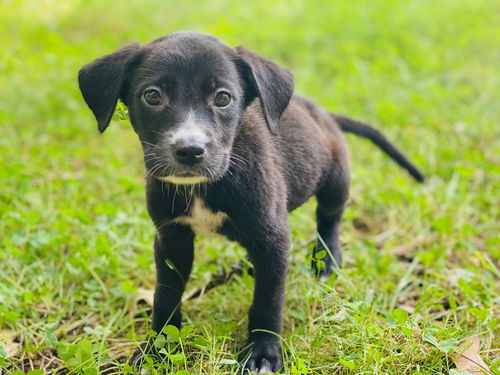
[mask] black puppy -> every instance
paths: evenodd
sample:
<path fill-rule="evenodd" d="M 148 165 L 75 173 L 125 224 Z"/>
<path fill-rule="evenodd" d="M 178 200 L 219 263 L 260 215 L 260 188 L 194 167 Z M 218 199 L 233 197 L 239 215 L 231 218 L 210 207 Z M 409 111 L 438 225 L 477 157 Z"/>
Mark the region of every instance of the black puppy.
<path fill-rule="evenodd" d="M 99 58 L 82 68 L 79 73 L 79 84 L 85 100 L 97 119 L 99 130 L 103 133 L 110 121 L 119 98 L 127 105 L 131 122 L 142 144 L 147 175 L 147 201 L 149 213 L 157 229 L 154 248 L 157 276 L 152 327 L 159 333 L 166 324 L 181 325 L 180 303 L 191 269 L 194 255 L 193 240 L 196 234 L 216 232 L 244 245 L 254 266 L 255 288 L 249 316 L 249 349 L 240 357 L 246 368 L 263 373 L 277 371 L 283 364 L 278 336 L 268 332 L 280 333 L 290 241 L 287 214 L 315 195 L 317 199 L 317 230 L 322 239 L 315 251 L 328 247 L 328 253 L 324 258 L 324 267 L 318 273 L 323 279 L 329 276 L 335 263 L 340 265 L 339 229 L 343 210 L 348 197 L 349 181 L 348 155 L 342 131 L 352 132 L 372 140 L 421 182 L 424 177 L 381 133 L 365 124 L 327 112 L 304 98 L 293 95 L 293 76 L 289 71 L 242 47 L 230 48 L 213 37 L 196 33 L 182 32 L 165 36 L 145 45 L 131 44 L 109 55 Z"/>

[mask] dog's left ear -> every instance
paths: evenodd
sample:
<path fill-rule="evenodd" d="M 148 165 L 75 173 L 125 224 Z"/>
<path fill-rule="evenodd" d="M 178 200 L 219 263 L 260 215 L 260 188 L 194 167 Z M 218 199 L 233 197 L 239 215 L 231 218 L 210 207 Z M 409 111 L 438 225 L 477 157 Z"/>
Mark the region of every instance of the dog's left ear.
<path fill-rule="evenodd" d="M 293 74 L 286 69 L 279 66 L 270 60 L 252 52 L 241 46 L 237 46 L 235 50 L 239 57 L 237 65 L 243 80 L 246 86 L 245 101 L 247 106 L 255 97 L 259 98 L 263 114 L 271 133 L 277 134 L 278 120 L 288 105 L 293 93 L 294 85 Z"/>
<path fill-rule="evenodd" d="M 101 133 L 107 128 L 114 112 L 118 99 L 124 95 L 124 90 L 127 77 L 128 68 L 138 55 L 140 48 L 140 43 L 134 43 L 124 47 L 113 53 L 99 58 L 81 68 L 78 75 L 79 86 L 83 96 L 87 104 L 92 111 L 98 123 L 98 128 Z"/>

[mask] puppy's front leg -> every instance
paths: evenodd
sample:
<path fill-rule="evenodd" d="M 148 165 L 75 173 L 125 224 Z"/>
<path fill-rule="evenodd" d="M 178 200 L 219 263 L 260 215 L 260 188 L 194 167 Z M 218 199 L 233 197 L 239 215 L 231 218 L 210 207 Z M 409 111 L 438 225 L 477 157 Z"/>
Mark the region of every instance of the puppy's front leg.
<path fill-rule="evenodd" d="M 257 371 L 261 374 L 278 371 L 283 365 L 278 335 L 281 331 L 282 321 L 282 313 L 284 298 L 285 282 L 287 271 L 290 240 L 287 228 L 280 233 L 273 233 L 247 246 L 250 258 L 254 266 L 254 274 L 255 282 L 253 302 L 249 312 L 249 345 L 246 350 L 241 353 L 240 360 L 249 371 Z"/>
<path fill-rule="evenodd" d="M 189 227 L 177 225 L 165 227 L 160 229 L 155 240 L 155 260 L 157 276 L 154 300 L 152 327 L 153 330 L 159 333 L 166 324 L 174 325 L 179 328 L 181 325 L 181 298 L 190 274 L 193 262 L 194 252 L 194 248 L 193 244 L 194 234 Z"/>
<path fill-rule="evenodd" d="M 177 225 L 160 228 L 155 239 L 155 260 L 157 275 L 157 279 L 154 297 L 152 328 L 155 332 L 160 333 L 165 325 L 174 325 L 179 328 L 181 324 L 181 298 L 188 280 L 192 266 L 194 254 L 194 248 L 193 244 L 194 234 L 190 228 Z M 143 363 L 143 356 L 155 351 L 153 343 L 155 339 L 151 338 L 141 346 L 141 348 L 135 351 L 130 361 L 139 370 Z"/>

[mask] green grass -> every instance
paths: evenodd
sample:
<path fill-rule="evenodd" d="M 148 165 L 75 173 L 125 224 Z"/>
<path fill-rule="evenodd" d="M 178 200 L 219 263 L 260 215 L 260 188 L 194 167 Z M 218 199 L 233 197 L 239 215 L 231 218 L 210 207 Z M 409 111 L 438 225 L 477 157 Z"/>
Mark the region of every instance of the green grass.
<path fill-rule="evenodd" d="M 496 0 L 390 1 L 207 1 L 33 1 L 3 1 L 0 10 L 0 181 L 0 365 L 6 374 L 56 372 L 95 374 L 101 371 L 121 373 L 131 370 L 122 364 L 147 332 L 149 306 L 133 302 L 138 290 L 154 285 L 152 253 L 153 227 L 145 213 L 142 160 L 138 142 L 127 121 L 115 121 L 102 137 L 77 88 L 76 75 L 82 65 L 129 42 L 144 42 L 176 30 L 197 30 L 216 35 L 230 45 L 244 45 L 290 68 L 295 73 L 297 90 L 331 110 L 371 122 L 386 132 L 430 177 L 424 185 L 417 184 L 368 142 L 349 136 L 353 175 L 351 201 L 346 213 L 342 234 L 346 266 L 327 284 L 319 284 L 311 274 L 307 259 L 309 243 L 314 240 L 314 201 L 293 213 L 289 219 L 293 237 L 290 274 L 288 278 L 283 340 L 286 359 L 285 373 L 342 374 L 454 374 L 453 353 L 466 337 L 481 336 L 482 356 L 496 374 L 499 363 L 499 243 L 498 239 L 500 103 L 500 2 Z M 245 275 L 185 303 L 185 328 L 180 334 L 182 347 L 168 372 L 180 374 L 207 374 L 238 373 L 234 360 L 244 342 L 247 311 L 252 292 L 252 279 Z M 218 238 L 199 238 L 189 290 L 203 286 L 218 269 L 227 269 L 244 256 L 244 249 Z"/>

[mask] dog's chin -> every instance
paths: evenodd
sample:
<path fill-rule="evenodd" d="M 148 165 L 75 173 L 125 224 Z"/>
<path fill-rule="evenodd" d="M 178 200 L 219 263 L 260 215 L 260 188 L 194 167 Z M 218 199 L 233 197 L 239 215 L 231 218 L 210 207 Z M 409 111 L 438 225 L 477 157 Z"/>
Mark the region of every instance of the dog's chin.
<path fill-rule="evenodd" d="M 153 176 L 157 179 L 161 181 L 176 185 L 194 185 L 213 182 L 219 180 L 227 170 L 227 168 L 220 171 L 211 171 L 209 176 L 203 174 L 192 172 L 188 172 L 184 171 L 174 172 L 168 175 L 162 176 Z"/>
<path fill-rule="evenodd" d="M 154 176 L 158 179 L 172 184 L 179 185 L 194 185 L 208 182 L 211 180 L 207 176 L 199 175 L 171 175 L 167 176 Z"/>
<path fill-rule="evenodd" d="M 229 159 L 228 155 L 224 155 L 224 157 L 219 164 L 212 164 L 211 168 L 199 168 L 187 169 L 181 168 L 172 171 L 167 175 L 152 175 L 155 179 L 177 185 L 193 185 L 214 182 L 220 179 L 225 175 L 229 168 Z"/>

